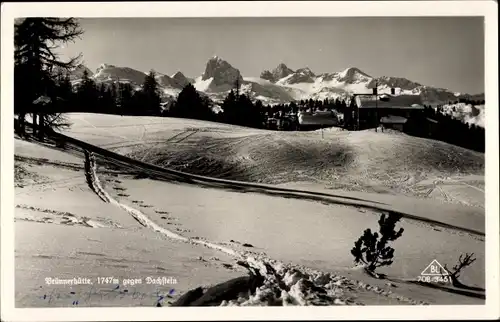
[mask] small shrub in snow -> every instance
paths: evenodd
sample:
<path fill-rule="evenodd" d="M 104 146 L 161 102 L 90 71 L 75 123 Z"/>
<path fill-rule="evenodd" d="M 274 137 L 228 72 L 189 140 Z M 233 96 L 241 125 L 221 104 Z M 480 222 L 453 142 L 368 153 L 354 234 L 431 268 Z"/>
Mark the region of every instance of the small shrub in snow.
<path fill-rule="evenodd" d="M 379 225 L 379 233 L 375 232 L 373 233 L 369 228 L 365 230 L 363 235 L 354 243 L 354 247 L 351 249 L 351 253 L 354 257 L 355 263 L 365 265 L 365 268 L 368 272 L 373 273 L 377 267 L 391 265 L 394 254 L 394 249 L 387 245 L 390 241 L 394 241 L 402 235 L 404 229 L 400 228 L 396 233 L 395 229 L 395 225 L 402 217 L 401 215 L 393 214 L 392 213 L 387 217 L 383 214 L 378 221 Z"/>

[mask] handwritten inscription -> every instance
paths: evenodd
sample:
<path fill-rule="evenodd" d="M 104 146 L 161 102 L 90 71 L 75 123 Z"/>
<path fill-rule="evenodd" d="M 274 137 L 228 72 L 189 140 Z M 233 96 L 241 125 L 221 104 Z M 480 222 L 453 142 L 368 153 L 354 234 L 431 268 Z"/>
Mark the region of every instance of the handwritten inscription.
<path fill-rule="evenodd" d="M 59 290 L 54 289 L 39 296 L 42 301 L 46 301 L 47 305 L 55 304 L 56 301 L 63 301 L 63 304 L 70 306 L 90 306 L 94 302 L 100 303 L 105 301 L 107 302 L 124 299 L 134 300 L 131 302 L 139 301 L 144 302 L 144 300 L 151 300 L 149 305 L 156 306 L 163 306 L 166 299 L 173 298 L 176 289 L 170 289 L 167 291 L 163 291 L 157 290 L 149 292 L 143 292 L 136 289 L 125 288 L 118 285 L 111 288 L 98 288 L 91 284 L 90 286 L 81 288 L 78 292 L 63 289 Z"/>
<path fill-rule="evenodd" d="M 93 284 L 92 280 L 89 278 L 82 278 L 80 277 L 76 278 L 63 279 L 48 277 L 45 278 L 45 283 L 48 285 L 80 285 L 84 284 L 85 285 L 89 285 Z"/>
<path fill-rule="evenodd" d="M 88 278 L 80 277 L 68 278 L 46 277 L 44 282 L 48 285 L 93 285 L 95 281 L 97 284 L 104 285 L 109 284 L 116 285 L 131 286 L 143 284 L 154 285 L 161 285 L 178 284 L 177 279 L 173 277 L 155 277 L 149 276 L 144 279 L 140 278 L 125 278 L 120 281 L 120 279 L 111 275 L 106 277 L 99 277 L 95 280 Z"/>
<path fill-rule="evenodd" d="M 77 277 L 69 278 L 47 277 L 44 280 L 46 285 L 54 287 L 50 291 L 45 290 L 40 286 L 42 293 L 39 298 L 48 305 L 92 306 L 93 303 L 98 305 L 104 302 L 108 303 L 123 299 L 130 305 L 146 305 L 163 306 L 163 301 L 168 298 L 172 298 L 175 290 L 171 288 L 168 292 L 164 290 L 160 291 L 159 289 L 167 285 L 173 285 L 178 283 L 177 278 L 162 276 L 158 277 L 150 276 L 143 278 L 124 278 L 112 276 L 101 276 L 95 278 Z M 152 286 L 156 292 L 148 291 L 144 292 L 144 290 L 150 290 Z"/>

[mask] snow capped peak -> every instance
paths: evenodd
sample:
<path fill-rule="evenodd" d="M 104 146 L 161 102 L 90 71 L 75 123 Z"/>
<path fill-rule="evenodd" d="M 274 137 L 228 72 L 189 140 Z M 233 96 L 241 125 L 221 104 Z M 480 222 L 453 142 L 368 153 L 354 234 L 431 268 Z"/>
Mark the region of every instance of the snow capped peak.
<path fill-rule="evenodd" d="M 127 67 L 119 67 L 109 64 L 101 64 L 97 69 L 94 75 L 94 79 L 101 82 L 110 81 L 130 82 L 136 85 L 139 85 L 143 83 L 146 76 L 146 73 Z"/>
<path fill-rule="evenodd" d="M 306 66 L 306 67 L 301 68 L 297 69 L 297 72 L 301 71 L 302 72 L 309 72 L 313 73 L 312 72 L 310 68 Z"/>
<path fill-rule="evenodd" d="M 275 81 L 274 78 L 273 74 L 268 70 L 265 70 L 261 73 L 260 78 L 266 80 L 273 82 Z"/>
<path fill-rule="evenodd" d="M 180 71 L 178 71 L 172 75 L 171 78 L 175 79 L 178 78 L 186 78 L 184 74 Z"/>
<path fill-rule="evenodd" d="M 194 85 L 197 90 L 206 94 L 217 102 L 225 98 L 229 90 L 233 89 L 239 80 L 240 91 L 253 99 L 258 99 L 269 104 L 286 103 L 294 100 L 309 99 L 347 99 L 354 93 L 370 93 L 372 88 L 378 85 L 380 94 L 389 94 L 394 87 L 396 95 L 419 95 L 425 104 L 440 104 L 466 97 L 470 99 L 470 95 L 424 85 L 411 81 L 405 78 L 389 76 L 373 77 L 353 66 L 339 72 L 314 74 L 307 65 L 294 71 L 283 62 L 279 63 L 274 69 L 262 71 L 260 78 L 249 77 L 243 78 L 239 70 L 223 59 L 216 55 L 208 59 L 204 73 L 195 79 L 188 78 L 182 72 L 178 71 L 169 76 L 156 72 L 156 79 L 163 90 L 173 96 L 190 83 Z M 127 67 L 118 67 L 107 63 L 99 64 L 95 75 L 82 64 L 71 70 L 62 72 L 63 75 L 69 75 L 71 80 L 74 84 L 83 77 L 84 70 L 98 83 L 115 82 L 127 82 L 139 87 L 144 81 L 146 73 Z M 484 100 L 484 93 L 480 95 L 473 95 L 475 100 Z"/>
<path fill-rule="evenodd" d="M 373 78 L 369 75 L 363 72 L 358 68 L 354 67 L 350 67 L 337 74 L 336 77 L 339 82 L 342 82 L 350 84 L 357 84 L 371 81 Z"/>
<path fill-rule="evenodd" d="M 297 68 L 296 73 L 300 73 L 311 77 L 315 77 L 316 76 L 311 70 L 309 67 L 306 67 L 302 68 L 298 69 Z"/>
<path fill-rule="evenodd" d="M 301 68 L 290 74 L 284 78 L 279 80 L 277 83 L 282 84 L 288 84 L 309 83 L 313 83 L 316 76 L 308 67 L 304 67 L 306 68 Z"/>
<path fill-rule="evenodd" d="M 178 71 L 170 77 L 181 86 L 183 87 L 187 85 L 187 84 L 191 82 L 182 72 Z"/>
<path fill-rule="evenodd" d="M 218 56 L 216 55 L 215 55 L 209 59 L 209 63 L 210 61 L 217 62 L 224 62 L 224 60 Z"/>
<path fill-rule="evenodd" d="M 365 73 L 358 68 L 356 67 L 350 67 L 339 73 L 339 77 L 342 78 L 350 78 L 360 75 L 358 76 L 363 76 L 369 78 L 371 78 L 371 76 Z"/>
<path fill-rule="evenodd" d="M 164 77 L 169 77 L 169 76 L 154 69 L 150 69 L 149 71 L 144 72 L 144 74 L 149 75 L 150 73 L 154 73 L 153 74 L 155 78 Z"/>
<path fill-rule="evenodd" d="M 213 82 L 215 86 L 226 85 L 234 85 L 237 79 L 241 83 L 243 80 L 240 71 L 232 66 L 226 61 L 216 56 L 214 56 L 207 62 L 206 66 L 205 71 L 202 76 L 202 80 L 207 80 L 213 77 Z"/>
<path fill-rule="evenodd" d="M 282 62 L 281 64 L 280 62 L 276 68 L 277 69 L 289 69 L 286 64 Z"/>
<path fill-rule="evenodd" d="M 274 69 L 274 73 L 275 72 L 279 73 L 285 76 L 282 77 L 285 77 L 292 73 L 294 73 L 294 71 L 288 67 L 285 63 L 281 63 Z"/>
<path fill-rule="evenodd" d="M 175 88 L 179 89 L 183 87 L 175 80 L 169 76 L 164 74 L 156 74 L 156 79 L 159 85 L 164 88 Z"/>
<path fill-rule="evenodd" d="M 379 87 L 384 86 L 392 88 L 399 88 L 403 90 L 412 90 L 414 89 L 422 86 L 421 84 L 411 81 L 405 78 L 397 77 L 382 76 L 376 79 L 377 82 Z M 374 83 L 373 86 L 374 88 Z"/>
<path fill-rule="evenodd" d="M 265 70 L 265 71 L 261 73 L 261 78 L 268 80 L 272 82 L 277 82 L 277 81 L 286 77 L 294 73 L 294 71 L 286 66 L 286 64 L 282 63 L 280 63 L 276 68 L 271 71 Z"/>

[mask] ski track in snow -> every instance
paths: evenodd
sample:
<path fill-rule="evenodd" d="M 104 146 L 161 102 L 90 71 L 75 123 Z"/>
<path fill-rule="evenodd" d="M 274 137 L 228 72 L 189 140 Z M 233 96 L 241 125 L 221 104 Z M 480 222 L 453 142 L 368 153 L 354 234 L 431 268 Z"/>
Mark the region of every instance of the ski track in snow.
<path fill-rule="evenodd" d="M 97 174 L 97 167 L 94 154 L 85 150 L 85 175 L 89 186 L 104 202 L 113 204 L 123 209 L 143 226 L 161 234 L 166 237 L 177 241 L 200 245 L 223 252 L 238 259 L 238 264 L 263 276 L 265 280 L 262 286 L 256 289 L 255 294 L 240 294 L 237 299 L 221 302 L 220 306 L 241 306 L 272 305 L 278 303 L 285 306 L 292 305 L 344 305 L 349 304 L 362 305 L 364 304 L 345 297 L 344 290 L 354 291 L 362 289 L 403 302 L 414 305 L 427 305 L 427 302 L 414 300 L 381 288 L 333 274 L 322 272 L 305 267 L 291 264 L 286 265 L 278 261 L 267 258 L 261 254 L 256 255 L 251 252 L 242 252 L 210 242 L 199 239 L 186 237 L 159 226 L 146 215 L 140 211 L 128 205 L 121 203 L 109 195 L 102 186 Z"/>
<path fill-rule="evenodd" d="M 185 242 L 189 242 L 195 244 L 201 244 L 210 248 L 213 248 L 233 256 L 239 256 L 234 250 L 204 241 L 188 238 L 164 228 L 160 226 L 151 220 L 144 214 L 140 211 L 128 205 L 121 203 L 109 195 L 103 188 L 97 175 L 95 158 L 92 153 L 85 152 L 86 165 L 86 169 L 90 169 L 87 173 L 88 178 L 90 178 L 89 185 L 91 185 L 94 192 L 105 202 L 113 204 L 123 209 L 128 213 L 142 225 L 173 239 Z"/>

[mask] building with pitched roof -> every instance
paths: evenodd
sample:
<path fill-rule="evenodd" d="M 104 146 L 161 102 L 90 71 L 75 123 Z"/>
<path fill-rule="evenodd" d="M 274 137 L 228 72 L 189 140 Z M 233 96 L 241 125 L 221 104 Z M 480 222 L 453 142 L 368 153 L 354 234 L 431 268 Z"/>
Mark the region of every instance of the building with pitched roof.
<path fill-rule="evenodd" d="M 369 94 L 354 94 L 349 114 L 353 129 L 361 130 L 378 127 L 381 124 L 387 127 L 393 127 L 403 130 L 405 124 L 409 118 L 420 118 L 424 116 L 424 106 L 419 95 Z"/>

